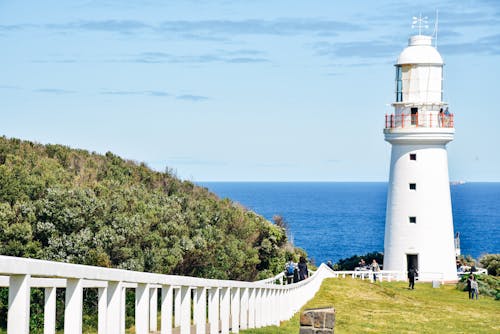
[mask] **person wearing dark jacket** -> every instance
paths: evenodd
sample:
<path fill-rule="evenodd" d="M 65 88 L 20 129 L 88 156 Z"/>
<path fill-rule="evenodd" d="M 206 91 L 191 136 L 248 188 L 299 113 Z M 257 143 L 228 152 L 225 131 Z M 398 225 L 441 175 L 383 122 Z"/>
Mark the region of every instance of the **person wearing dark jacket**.
<path fill-rule="evenodd" d="M 469 299 L 472 299 L 473 295 L 472 297 L 472 288 L 471 284 L 474 277 L 471 273 L 467 279 L 467 290 L 469 295 Z"/>
<path fill-rule="evenodd" d="M 308 269 L 306 260 L 304 257 L 300 257 L 299 263 L 298 264 L 299 276 L 299 280 L 303 280 L 308 278 Z"/>
<path fill-rule="evenodd" d="M 410 289 L 414 289 L 415 279 L 415 278 L 417 274 L 417 270 L 413 266 L 408 270 L 409 288 Z"/>

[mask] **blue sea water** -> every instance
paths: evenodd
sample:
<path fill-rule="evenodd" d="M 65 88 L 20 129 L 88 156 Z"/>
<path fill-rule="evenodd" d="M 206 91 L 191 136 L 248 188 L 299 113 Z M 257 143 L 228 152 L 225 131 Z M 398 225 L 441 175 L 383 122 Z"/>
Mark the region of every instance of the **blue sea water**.
<path fill-rule="evenodd" d="M 323 183 L 291 182 L 280 183 L 266 182 L 206 182 L 200 184 L 223 198 L 229 198 L 241 204 L 247 208 L 271 220 L 274 215 L 281 215 L 289 225 L 294 244 L 306 250 L 311 258 L 317 263 L 331 260 L 335 263 L 339 259 L 374 251 L 383 251 L 385 215 L 387 191 L 387 183 L 345 183 L 327 182 Z M 476 258 L 485 253 L 500 253 L 500 183 L 468 183 L 450 186 L 451 192 L 455 232 L 460 232 L 462 254 L 469 254 Z"/>

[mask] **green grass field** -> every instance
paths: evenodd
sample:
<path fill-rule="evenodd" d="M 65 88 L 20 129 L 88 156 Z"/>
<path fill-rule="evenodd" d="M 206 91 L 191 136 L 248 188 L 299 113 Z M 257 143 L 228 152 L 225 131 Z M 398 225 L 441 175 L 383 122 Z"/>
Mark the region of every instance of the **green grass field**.
<path fill-rule="evenodd" d="M 324 281 L 320 290 L 316 295 L 304 308 L 313 308 L 333 305 L 336 311 L 335 334 L 350 333 L 469 333 L 500 333 L 500 301 L 496 301 L 490 297 L 482 297 L 478 300 L 469 300 L 467 292 L 458 291 L 454 285 L 446 285 L 436 289 L 432 288 L 431 283 L 417 283 L 414 290 L 408 290 L 405 282 L 392 282 L 374 283 L 347 278 L 343 279 L 328 279 Z M 291 334 L 299 332 L 299 317 L 297 313 L 290 321 L 285 322 L 279 327 L 273 326 L 264 328 L 240 331 L 245 334 Z"/>

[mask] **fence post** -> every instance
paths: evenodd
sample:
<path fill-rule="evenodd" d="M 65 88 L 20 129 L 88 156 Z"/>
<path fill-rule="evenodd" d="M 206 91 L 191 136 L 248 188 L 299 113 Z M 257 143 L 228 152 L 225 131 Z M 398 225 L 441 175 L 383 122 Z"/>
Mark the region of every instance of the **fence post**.
<path fill-rule="evenodd" d="M 157 331 L 158 303 L 158 288 L 152 288 L 148 291 L 150 292 L 149 299 L 150 297 L 149 304 L 149 330 L 155 332 Z"/>
<path fill-rule="evenodd" d="M 210 289 L 209 290 L 209 318 L 210 330 L 210 334 L 218 334 L 219 332 L 219 288 L 215 287 Z"/>
<path fill-rule="evenodd" d="M 238 288 L 232 288 L 231 291 L 231 323 L 232 333 L 239 333 L 240 308 L 240 289 Z"/>
<path fill-rule="evenodd" d="M 30 287 L 29 283 L 30 279 L 30 275 L 11 275 L 9 283 L 9 305 L 8 309 L 7 332 L 9 334 L 29 334 L 30 303 Z"/>
<path fill-rule="evenodd" d="M 162 300 L 161 305 L 161 334 L 172 334 L 172 317 L 173 309 L 172 311 L 173 305 L 173 290 L 172 286 L 168 285 L 162 285 L 161 300 Z"/>
<path fill-rule="evenodd" d="M 255 295 L 255 328 L 261 328 L 264 324 L 263 313 L 264 315 L 264 289 L 258 287 L 257 291 Z"/>
<path fill-rule="evenodd" d="M 180 288 L 176 288 L 174 291 L 174 327 L 179 327 L 181 323 L 181 290 Z"/>
<path fill-rule="evenodd" d="M 256 328 L 255 319 L 256 308 L 255 303 L 256 290 L 255 288 L 251 288 L 249 289 L 248 308 L 248 328 Z"/>
<path fill-rule="evenodd" d="M 181 286 L 180 291 L 181 304 L 180 317 L 181 318 L 180 323 L 180 334 L 190 334 L 191 318 L 191 290 L 189 286 Z"/>
<path fill-rule="evenodd" d="M 122 290 L 122 286 L 121 282 L 111 281 L 108 282 L 107 295 L 107 304 L 106 319 L 107 317 L 106 326 L 106 334 L 119 334 L 121 327 L 121 304 Z"/>
<path fill-rule="evenodd" d="M 107 308 L 107 287 L 100 287 L 102 288 L 98 288 L 98 334 L 106 334 Z"/>
<path fill-rule="evenodd" d="M 55 334 L 56 324 L 56 287 L 47 287 L 44 291 L 44 300 L 45 298 L 44 307 L 44 334 Z"/>
<path fill-rule="evenodd" d="M 248 327 L 248 314 L 249 292 L 249 288 L 243 288 L 241 289 L 240 308 L 240 328 L 243 329 L 247 329 Z"/>
<path fill-rule="evenodd" d="M 83 279 L 67 279 L 66 294 L 65 298 L 64 331 L 65 334 L 82 334 L 82 322 L 83 300 Z"/>
<path fill-rule="evenodd" d="M 196 328 L 196 334 L 206 334 L 206 291 L 204 287 L 198 287 L 195 291 L 194 309 L 194 313 L 193 317 Z"/>
<path fill-rule="evenodd" d="M 148 334 L 149 332 L 149 288 L 148 284 L 143 283 L 139 283 L 135 291 L 135 320 L 136 334 Z"/>
<path fill-rule="evenodd" d="M 230 307 L 230 288 L 228 287 L 225 287 L 221 288 L 220 314 L 221 324 L 221 333 L 223 334 L 227 334 L 229 333 L 229 329 Z"/>
<path fill-rule="evenodd" d="M 268 326 L 272 324 L 272 320 L 271 319 L 273 316 L 273 305 L 270 304 L 272 303 L 271 296 L 271 292 L 273 292 L 269 289 L 264 289 L 264 306 L 265 304 L 264 311 L 265 309 L 264 318 L 264 326 Z"/>

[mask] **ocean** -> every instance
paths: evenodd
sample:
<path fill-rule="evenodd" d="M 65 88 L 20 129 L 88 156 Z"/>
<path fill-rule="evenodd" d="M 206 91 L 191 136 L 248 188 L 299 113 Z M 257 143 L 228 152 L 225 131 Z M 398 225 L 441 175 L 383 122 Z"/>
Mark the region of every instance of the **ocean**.
<path fill-rule="evenodd" d="M 383 252 L 385 215 L 387 191 L 387 183 L 284 182 L 204 182 L 199 184 L 207 188 L 222 198 L 228 198 L 261 215 L 270 220 L 275 215 L 281 215 L 288 224 L 294 245 L 303 248 L 317 264 L 331 260 L 335 263 L 340 259 L 375 251 Z M 500 253 L 500 183 L 467 183 L 450 186 L 455 233 L 460 232 L 462 254 L 469 254 L 476 258 L 486 253 Z"/>

